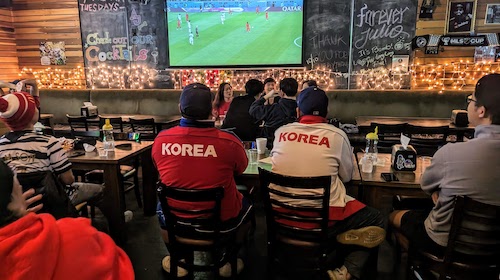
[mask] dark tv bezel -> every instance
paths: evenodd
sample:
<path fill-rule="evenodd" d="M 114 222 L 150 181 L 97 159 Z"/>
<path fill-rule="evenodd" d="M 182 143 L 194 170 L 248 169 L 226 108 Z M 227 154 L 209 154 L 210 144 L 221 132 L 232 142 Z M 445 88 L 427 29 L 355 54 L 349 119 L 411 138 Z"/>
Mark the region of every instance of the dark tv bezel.
<path fill-rule="evenodd" d="M 303 0 L 302 11 L 303 14 L 302 19 L 302 39 L 301 54 L 300 63 L 294 64 L 266 64 L 234 65 L 214 65 L 192 66 L 170 66 L 170 49 L 168 32 L 168 28 L 167 3 L 170 0 L 165 0 L 165 7 L 164 11 L 165 19 L 166 41 L 167 45 L 166 52 L 166 61 L 167 69 L 231 69 L 235 70 L 242 69 L 240 70 L 253 69 L 265 69 L 288 68 L 305 68 L 304 59 L 305 54 L 304 39 L 304 35 L 306 20 L 306 12 L 307 0 Z"/>

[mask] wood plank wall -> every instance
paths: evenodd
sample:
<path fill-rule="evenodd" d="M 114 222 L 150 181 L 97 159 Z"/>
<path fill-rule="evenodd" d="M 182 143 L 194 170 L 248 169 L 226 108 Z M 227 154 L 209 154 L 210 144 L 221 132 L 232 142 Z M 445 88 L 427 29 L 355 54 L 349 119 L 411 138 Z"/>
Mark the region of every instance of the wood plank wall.
<path fill-rule="evenodd" d="M 0 80 L 9 81 L 16 79 L 18 70 L 18 60 L 16 48 L 15 31 L 12 20 L 12 10 L 9 8 L 0 8 L 0 75 Z"/>
<path fill-rule="evenodd" d="M 473 62 L 474 58 L 474 47 L 447 47 L 441 49 L 438 55 L 425 55 L 424 50 L 420 49 L 415 52 L 415 63 L 426 64 L 438 64 L 442 65 L 460 60 Z M 418 20 L 416 25 L 417 29 L 417 35 L 435 34 L 437 35 L 444 34 L 448 1 L 444 0 L 437 0 L 438 5 L 436 6 L 435 11 L 431 20 Z M 488 4 L 498 3 L 498 0 L 477 0 L 476 4 L 475 29 L 476 33 L 500 33 L 500 24 L 492 25 L 485 25 L 486 8 Z M 420 6 L 423 1 L 419 0 L 419 6 L 418 11 L 420 10 Z"/>
<path fill-rule="evenodd" d="M 17 76 L 18 68 L 25 67 L 40 70 L 48 67 L 40 65 L 40 56 L 38 46 L 40 42 L 47 41 L 57 42 L 63 40 L 66 44 L 67 65 L 57 67 L 63 69 L 74 69 L 78 65 L 83 66 L 82 44 L 79 23 L 78 4 L 77 0 L 14 0 L 12 10 L 5 8 L 0 9 L 0 59 L 3 63 L 0 67 L 0 79 L 11 79 Z M 420 50 L 415 53 L 415 61 L 424 64 L 443 64 L 461 60 L 467 60 L 472 61 L 474 56 L 474 48 L 459 48 L 448 47 L 437 55 L 426 55 Z M 417 20 L 417 35 L 430 34 L 444 34 L 447 5 L 447 0 L 439 0 L 432 20 Z M 477 0 L 475 31 L 479 33 L 486 32 L 500 33 L 500 25 L 485 25 L 486 4 L 495 2 L 497 0 Z M 423 0 L 419 0 L 420 5 Z"/>
<path fill-rule="evenodd" d="M 18 58 L 20 68 L 26 67 L 31 68 L 35 71 L 47 68 L 49 66 L 41 66 L 40 59 L 39 44 L 46 41 L 53 42 L 65 41 L 67 64 L 63 65 L 52 66 L 52 68 L 58 68 L 64 70 L 71 70 L 84 65 L 83 60 L 82 45 L 77 0 L 13 0 L 13 20 L 14 24 Z"/>

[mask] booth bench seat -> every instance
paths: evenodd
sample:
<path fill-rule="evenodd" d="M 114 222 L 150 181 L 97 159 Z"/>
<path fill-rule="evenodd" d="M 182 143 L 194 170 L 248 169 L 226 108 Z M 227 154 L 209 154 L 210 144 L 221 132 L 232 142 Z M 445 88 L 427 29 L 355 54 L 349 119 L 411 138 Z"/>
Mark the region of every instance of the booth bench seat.
<path fill-rule="evenodd" d="M 452 109 L 462 109 L 466 107 L 465 97 L 473 92 L 469 91 L 447 91 L 440 93 L 436 91 L 418 90 L 393 90 L 381 91 L 359 90 L 336 90 L 327 92 L 329 99 L 329 117 L 338 119 L 343 123 L 355 123 L 355 116 L 364 116 L 424 117 L 436 117 L 445 118 L 450 117 Z M 73 115 L 80 115 L 80 109 L 84 102 L 91 102 L 98 107 L 99 114 L 118 114 L 129 115 L 140 114 L 145 115 L 170 116 L 179 115 L 178 104 L 181 90 L 161 89 L 133 90 L 105 89 L 86 90 L 41 89 L 41 113 L 50 113 L 54 115 L 52 123 L 67 123 L 66 114 Z M 244 93 L 240 91 L 235 91 L 235 97 Z"/>

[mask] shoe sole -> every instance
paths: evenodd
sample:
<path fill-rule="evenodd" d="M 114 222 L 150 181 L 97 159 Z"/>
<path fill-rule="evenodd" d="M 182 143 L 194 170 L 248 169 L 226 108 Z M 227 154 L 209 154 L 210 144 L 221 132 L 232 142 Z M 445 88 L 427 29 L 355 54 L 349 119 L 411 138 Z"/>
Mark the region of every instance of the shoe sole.
<path fill-rule="evenodd" d="M 368 248 L 372 248 L 377 246 L 383 242 L 385 238 L 386 233 L 384 229 L 380 227 L 374 226 L 365 227 L 358 229 L 350 230 L 343 233 L 337 235 L 337 241 L 342 244 L 351 245 L 356 245 Z"/>
<path fill-rule="evenodd" d="M 231 277 L 231 267 L 229 263 L 228 263 L 219 269 L 219 276 L 224 277 L 222 278 L 227 278 Z M 236 275 L 239 275 L 243 269 L 244 267 L 244 263 L 242 259 L 238 258 L 237 261 L 237 271 Z"/>
<path fill-rule="evenodd" d="M 167 256 L 163 258 L 162 263 L 163 270 L 170 274 L 171 267 L 170 264 L 170 256 Z M 184 277 L 188 275 L 188 271 L 183 268 L 179 266 L 178 265 L 177 277 Z"/>

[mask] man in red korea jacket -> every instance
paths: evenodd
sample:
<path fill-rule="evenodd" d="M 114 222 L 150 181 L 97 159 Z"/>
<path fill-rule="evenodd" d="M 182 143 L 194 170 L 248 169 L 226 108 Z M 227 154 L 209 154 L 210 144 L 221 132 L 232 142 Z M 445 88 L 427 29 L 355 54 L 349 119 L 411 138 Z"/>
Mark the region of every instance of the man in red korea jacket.
<path fill-rule="evenodd" d="M 212 96 L 209 88 L 203 84 L 195 83 L 185 87 L 181 94 L 179 107 L 182 117 L 179 126 L 163 131 L 156 137 L 152 150 L 152 157 L 160 176 L 161 182 L 167 186 L 189 189 L 204 189 L 224 186 L 224 194 L 221 207 L 221 219 L 223 223 L 222 233 L 228 233 L 237 230 L 248 230 L 248 218 L 253 206 L 237 190 L 234 176 L 242 174 L 248 165 L 248 161 L 243 144 L 234 134 L 215 128 L 214 123 L 211 119 L 212 101 Z M 177 202 L 176 207 L 195 209 L 200 205 L 181 202 Z M 166 234 L 163 214 L 159 205 L 158 217 L 163 230 L 162 235 Z"/>

